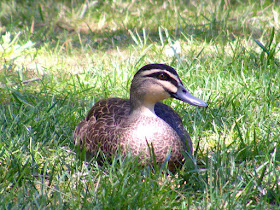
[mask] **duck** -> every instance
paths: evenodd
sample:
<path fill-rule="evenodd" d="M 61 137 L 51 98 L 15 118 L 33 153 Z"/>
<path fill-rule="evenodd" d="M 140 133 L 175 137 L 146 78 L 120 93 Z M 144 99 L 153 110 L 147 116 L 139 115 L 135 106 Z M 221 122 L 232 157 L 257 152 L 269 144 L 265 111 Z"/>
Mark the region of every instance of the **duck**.
<path fill-rule="evenodd" d="M 73 134 L 74 144 L 81 150 L 85 149 L 87 155 L 92 157 L 100 151 L 107 157 L 111 157 L 119 151 L 125 156 L 129 153 L 140 158 L 140 165 L 151 163 L 152 155 L 157 164 L 162 164 L 168 159 L 167 167 L 172 172 L 183 163 L 185 157 L 184 152 L 188 154 L 191 158 L 193 154 L 193 145 L 189 134 L 184 127 L 181 117 L 169 106 L 160 101 L 169 98 L 174 98 L 182 101 L 194 106 L 203 107 L 208 107 L 207 103 L 202 100 L 197 98 L 187 91 L 177 73 L 175 69 L 165 64 L 156 63 L 146 65 L 139 69 L 135 74 L 131 83 L 129 99 L 115 98 L 102 99 L 94 104 L 86 116 L 76 127 Z"/>

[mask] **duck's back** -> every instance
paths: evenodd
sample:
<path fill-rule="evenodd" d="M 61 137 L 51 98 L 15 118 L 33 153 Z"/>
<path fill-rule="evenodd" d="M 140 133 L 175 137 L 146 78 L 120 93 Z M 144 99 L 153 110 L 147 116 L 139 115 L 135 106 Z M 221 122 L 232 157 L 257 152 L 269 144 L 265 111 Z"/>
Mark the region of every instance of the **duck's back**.
<path fill-rule="evenodd" d="M 87 153 L 91 153 L 94 154 L 99 149 L 105 152 L 110 152 L 115 149 L 118 145 L 118 139 L 119 134 L 123 129 L 121 126 L 124 121 L 126 121 L 129 115 L 130 107 L 129 100 L 126 99 L 114 98 L 99 100 L 90 110 L 87 115 L 85 119 L 80 122 L 75 129 L 73 137 L 75 144 L 80 146 L 82 148 L 85 144 Z"/>

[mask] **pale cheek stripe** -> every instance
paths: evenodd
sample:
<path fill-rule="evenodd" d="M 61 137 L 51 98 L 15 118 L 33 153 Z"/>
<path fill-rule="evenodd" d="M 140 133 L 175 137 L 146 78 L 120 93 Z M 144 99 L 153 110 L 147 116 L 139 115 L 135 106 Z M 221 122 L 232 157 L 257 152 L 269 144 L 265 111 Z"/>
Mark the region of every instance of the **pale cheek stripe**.
<path fill-rule="evenodd" d="M 158 85 L 161 85 L 166 92 L 171 93 L 169 92 L 173 93 L 176 93 L 178 89 L 177 86 L 174 85 L 168 81 L 162 81 L 158 83 L 160 84 Z"/>

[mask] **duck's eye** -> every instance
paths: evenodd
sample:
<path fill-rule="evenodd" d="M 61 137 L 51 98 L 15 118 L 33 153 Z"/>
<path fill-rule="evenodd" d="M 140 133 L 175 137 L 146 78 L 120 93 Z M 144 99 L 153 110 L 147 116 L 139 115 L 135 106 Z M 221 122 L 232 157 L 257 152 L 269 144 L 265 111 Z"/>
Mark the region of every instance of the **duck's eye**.
<path fill-rule="evenodd" d="M 164 80 L 168 79 L 167 78 L 166 74 L 162 73 L 161 72 L 158 76 L 158 79 Z"/>

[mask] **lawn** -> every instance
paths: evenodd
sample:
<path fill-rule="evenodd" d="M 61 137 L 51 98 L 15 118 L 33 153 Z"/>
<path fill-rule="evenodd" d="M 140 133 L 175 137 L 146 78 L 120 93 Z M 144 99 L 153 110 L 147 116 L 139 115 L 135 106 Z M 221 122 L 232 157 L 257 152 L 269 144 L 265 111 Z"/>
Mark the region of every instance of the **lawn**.
<path fill-rule="evenodd" d="M 131 1 L 127 0 L 83 1 L 27 0 L 23 3 L 15 0 L 1 0 L 0 7 L 0 204 L 2 209 L 37 208 L 71 209 L 82 208 L 109 209 L 189 209 L 251 209 L 280 208 L 280 136 L 280 70 L 280 3 L 276 1 L 201 0 L 197 1 L 169 0 Z M 99 166 L 94 158 L 86 163 L 75 150 L 72 137 L 73 131 L 96 101 L 110 97 L 129 98 L 130 83 L 135 72 L 147 63 L 165 63 L 175 68 L 189 92 L 209 103 L 208 109 L 193 107 L 179 101 L 169 99 L 164 101 L 178 112 L 193 141 L 195 160 L 186 162 L 176 173 L 171 173 L 163 166 L 138 168 L 138 157 L 123 157 L 119 155 Z"/>

